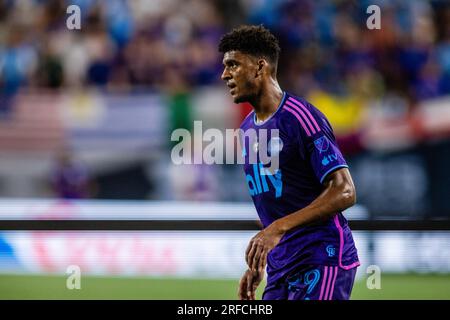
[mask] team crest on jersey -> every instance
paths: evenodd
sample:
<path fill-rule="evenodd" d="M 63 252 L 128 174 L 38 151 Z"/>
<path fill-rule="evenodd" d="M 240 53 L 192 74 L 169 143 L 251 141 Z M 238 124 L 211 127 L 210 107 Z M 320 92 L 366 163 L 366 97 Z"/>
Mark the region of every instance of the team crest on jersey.
<path fill-rule="evenodd" d="M 326 136 L 322 136 L 314 141 L 314 144 L 316 148 L 319 152 L 320 153 L 325 152 L 328 150 L 329 146 L 329 141 Z"/>
<path fill-rule="evenodd" d="M 326 250 L 329 258 L 330 257 L 334 257 L 336 253 L 336 250 L 334 246 L 332 245 L 328 245 L 326 248 Z"/>
<path fill-rule="evenodd" d="M 283 148 L 283 141 L 278 137 L 274 137 L 272 138 L 271 138 L 268 144 L 268 150 L 270 154 L 270 156 L 276 156 L 280 153 Z"/>

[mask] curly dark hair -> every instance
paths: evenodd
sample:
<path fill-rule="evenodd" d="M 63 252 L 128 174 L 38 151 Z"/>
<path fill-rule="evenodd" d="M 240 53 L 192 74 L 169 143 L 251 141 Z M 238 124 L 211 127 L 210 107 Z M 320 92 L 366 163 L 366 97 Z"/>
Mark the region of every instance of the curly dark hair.
<path fill-rule="evenodd" d="M 280 51 L 279 41 L 271 32 L 262 25 L 254 26 L 256 25 L 243 25 L 232 30 L 221 38 L 219 44 L 219 52 L 224 53 L 235 50 L 258 57 L 262 57 L 266 58 L 276 66 L 277 64 Z"/>

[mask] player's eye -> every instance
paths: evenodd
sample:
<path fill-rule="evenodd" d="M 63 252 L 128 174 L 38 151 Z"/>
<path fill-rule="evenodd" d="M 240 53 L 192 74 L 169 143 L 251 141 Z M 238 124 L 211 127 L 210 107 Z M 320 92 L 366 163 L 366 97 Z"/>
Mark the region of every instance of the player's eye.
<path fill-rule="evenodd" d="M 230 61 L 226 63 L 226 66 L 231 68 L 232 67 L 237 66 L 237 62 L 233 61 Z"/>

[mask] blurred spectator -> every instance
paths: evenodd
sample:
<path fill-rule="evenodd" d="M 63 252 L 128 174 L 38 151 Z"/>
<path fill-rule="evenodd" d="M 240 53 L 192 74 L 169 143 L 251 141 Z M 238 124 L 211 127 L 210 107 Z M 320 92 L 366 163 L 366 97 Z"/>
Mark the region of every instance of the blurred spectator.
<path fill-rule="evenodd" d="M 24 29 L 16 25 L 10 25 L 6 34 L 6 41 L 2 44 L 0 42 L 0 114 L 7 114 L 9 111 L 11 106 L 11 102 L 14 96 L 19 90 L 21 86 L 26 85 L 29 79 L 36 67 L 38 59 L 35 47 L 27 41 Z"/>
<path fill-rule="evenodd" d="M 54 194 L 61 199 L 83 199 L 91 197 L 91 185 L 89 179 L 87 168 L 80 162 L 75 160 L 69 151 L 65 150 L 58 154 L 57 157 L 56 162 L 52 172 L 50 181 Z"/>

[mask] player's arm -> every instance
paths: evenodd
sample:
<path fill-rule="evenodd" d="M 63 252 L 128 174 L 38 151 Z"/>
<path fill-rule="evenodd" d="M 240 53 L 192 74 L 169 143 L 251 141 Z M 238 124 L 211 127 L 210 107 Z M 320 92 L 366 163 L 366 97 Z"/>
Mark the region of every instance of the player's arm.
<path fill-rule="evenodd" d="M 341 168 L 328 175 L 324 182 L 325 188 L 321 194 L 308 206 L 282 218 L 274 222 L 274 228 L 283 234 L 297 227 L 300 227 L 315 222 L 325 220 L 333 216 L 338 212 L 345 210 L 354 205 L 356 201 L 356 193 L 353 181 L 348 168 Z"/>
<path fill-rule="evenodd" d="M 265 229 L 258 233 L 250 242 L 246 252 L 246 257 L 247 263 L 250 269 L 255 271 L 264 269 L 267 253 L 276 246 L 286 232 L 288 232 L 292 229 L 328 219 L 337 213 L 346 209 L 354 205 L 356 201 L 356 191 L 348 168 L 341 168 L 327 175 L 324 181 L 324 189 L 320 195 L 311 204 L 304 208 L 275 221 Z"/>

